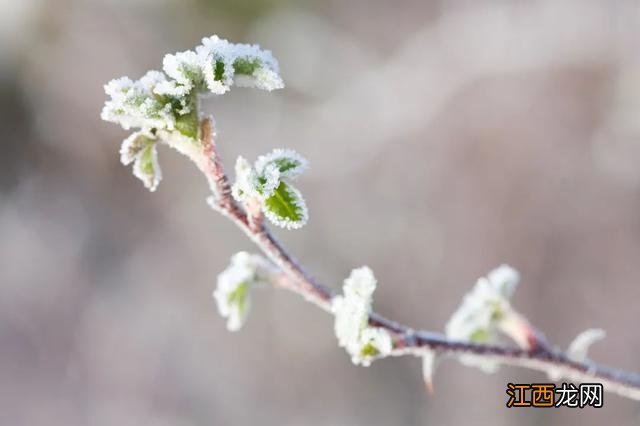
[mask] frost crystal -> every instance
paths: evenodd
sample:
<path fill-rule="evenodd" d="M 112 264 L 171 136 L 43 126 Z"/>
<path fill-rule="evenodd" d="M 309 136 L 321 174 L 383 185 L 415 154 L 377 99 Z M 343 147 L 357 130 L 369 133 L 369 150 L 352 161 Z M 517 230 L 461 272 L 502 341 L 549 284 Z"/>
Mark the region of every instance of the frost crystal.
<path fill-rule="evenodd" d="M 104 86 L 105 93 L 112 98 L 106 102 L 101 114 L 103 120 L 120 124 L 124 129 L 139 128 L 148 131 L 152 129 L 165 129 L 173 130 L 175 126 L 175 118 L 171 111 L 172 107 L 170 103 L 154 97 L 153 92 L 155 85 L 166 81 L 164 75 L 157 71 L 150 71 L 139 80 L 134 82 L 127 77 L 112 80 Z"/>
<path fill-rule="evenodd" d="M 352 362 L 357 365 L 369 366 L 372 360 L 377 357 L 383 357 L 389 354 L 393 347 L 391 336 L 385 329 L 368 326 L 369 316 L 371 310 L 372 296 L 377 284 L 376 280 L 371 269 L 365 266 L 352 271 L 350 276 L 345 280 L 343 288 L 343 295 L 334 297 L 332 304 L 332 310 L 335 316 L 335 332 L 339 345 L 344 348 L 351 356 Z"/>
<path fill-rule="evenodd" d="M 153 192 L 157 187 L 162 177 L 162 173 L 159 165 L 157 155 L 156 136 L 141 131 L 134 133 L 123 141 L 120 151 L 121 161 L 124 165 L 128 165 L 133 162 L 133 174 L 143 182 L 146 188 Z"/>
<path fill-rule="evenodd" d="M 271 167 L 276 169 L 282 177 L 294 179 L 304 172 L 308 167 L 308 162 L 298 153 L 290 149 L 274 149 L 270 154 L 262 155 L 256 160 L 255 167 L 259 174 L 264 173 L 266 168 Z"/>
<path fill-rule="evenodd" d="M 135 132 L 125 139 L 122 144 L 120 149 L 121 163 L 126 166 L 132 163 L 140 155 L 143 150 L 151 144 L 155 143 L 155 136 L 141 131 L 139 132 Z"/>
<path fill-rule="evenodd" d="M 259 201 L 263 212 L 268 219 L 277 226 L 289 229 L 296 229 L 302 227 L 308 221 L 308 211 L 302 194 L 289 181 L 300 175 L 307 168 L 307 161 L 298 154 L 291 150 L 277 149 L 266 155 L 260 156 L 253 166 L 243 157 L 238 157 L 235 168 L 236 174 L 236 181 L 232 188 L 232 194 L 237 201 L 246 202 L 251 199 Z"/>
<path fill-rule="evenodd" d="M 269 91 L 282 88 L 284 84 L 279 74 L 278 64 L 269 51 L 260 49 L 258 45 L 236 44 L 214 36 L 202 39 L 202 44 L 191 50 L 166 55 L 163 60 L 163 71 L 150 71 L 137 81 L 124 77 L 110 81 L 105 86 L 105 92 L 110 98 L 105 104 L 101 116 L 103 120 L 119 124 L 125 129 L 137 128 L 145 135 L 172 146 L 173 141 L 182 141 L 185 137 L 195 140 L 198 136 L 198 99 L 201 95 L 226 93 L 232 85 L 257 88 Z M 159 170 L 151 176 L 141 165 L 134 166 L 134 174 L 144 180 L 146 187 L 155 189 L 159 180 Z M 128 163 L 135 161 L 137 157 L 121 152 L 121 160 Z M 157 165 L 155 148 L 149 150 L 151 162 Z M 126 139 L 130 145 L 136 145 L 138 136 L 132 136 L 134 140 Z"/>
<path fill-rule="evenodd" d="M 269 91 L 282 88 L 284 84 L 279 74 L 278 63 L 273 57 L 270 51 L 260 49 L 259 45 L 237 44 L 231 43 L 214 35 L 202 40 L 202 45 L 196 48 L 196 52 L 201 61 L 204 78 L 210 93 L 221 94 L 229 90 L 235 79 L 235 84 L 244 87 L 253 87 Z"/>
<path fill-rule="evenodd" d="M 262 257 L 244 252 L 240 252 L 231 257 L 231 264 L 218 276 L 216 289 L 213 293 L 220 315 L 227 319 L 227 328 L 230 332 L 239 330 L 245 322 L 250 306 L 250 288 L 261 283 L 267 283 L 275 271 L 274 267 Z"/>
<path fill-rule="evenodd" d="M 154 91 L 158 95 L 169 95 L 179 97 L 185 96 L 191 92 L 194 88 L 201 86 L 203 81 L 201 67 L 202 69 L 201 61 L 197 54 L 191 50 L 174 54 L 166 54 L 163 60 L 163 71 L 172 79 L 157 86 Z"/>
<path fill-rule="evenodd" d="M 162 175 L 158 160 L 156 144 L 154 143 L 145 148 L 135 159 L 133 169 L 133 174 L 143 182 L 144 186 L 152 192 L 155 191 L 162 178 Z"/>
<path fill-rule="evenodd" d="M 261 50 L 258 45 L 237 44 L 231 43 L 216 36 L 202 39 L 202 44 L 196 47 L 194 51 L 186 51 L 166 55 L 163 61 L 163 70 L 172 80 L 162 84 L 155 92 L 159 94 L 168 94 L 174 96 L 185 96 L 194 89 L 200 93 L 223 94 L 230 90 L 231 86 L 252 87 L 269 91 L 282 88 L 284 84 L 279 74 L 278 64 L 269 51 Z"/>
<path fill-rule="evenodd" d="M 446 335 L 450 338 L 481 343 L 495 342 L 500 332 L 506 333 L 522 346 L 526 346 L 528 339 L 528 328 L 524 319 L 516 312 L 512 308 L 509 301 L 519 281 L 519 272 L 505 264 L 492 271 L 485 277 L 479 279 L 472 290 L 465 296 L 461 305 L 451 317 L 445 328 Z M 488 372 L 495 371 L 497 365 L 489 361 L 483 361 L 476 357 L 461 356 L 461 361 L 466 364 L 479 367 Z"/>
<path fill-rule="evenodd" d="M 236 181 L 232 188 L 232 195 L 236 200 L 241 202 L 253 197 L 258 197 L 261 195 L 258 191 L 259 183 L 258 174 L 249 162 L 241 156 L 238 156 L 235 166 Z"/>

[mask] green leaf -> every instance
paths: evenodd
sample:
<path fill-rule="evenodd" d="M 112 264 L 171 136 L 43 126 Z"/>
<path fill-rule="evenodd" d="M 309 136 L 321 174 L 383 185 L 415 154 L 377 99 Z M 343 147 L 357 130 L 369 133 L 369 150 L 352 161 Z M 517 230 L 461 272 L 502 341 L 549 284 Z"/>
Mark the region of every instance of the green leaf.
<path fill-rule="evenodd" d="M 143 182 L 146 188 L 153 192 L 157 188 L 162 176 L 160 168 L 157 159 L 156 143 L 154 143 L 146 147 L 136 158 L 133 168 L 133 174 Z"/>
<path fill-rule="evenodd" d="M 140 158 L 140 166 L 141 171 L 147 175 L 151 175 L 154 173 L 153 154 L 153 146 L 148 146 L 143 152 Z"/>
<path fill-rule="evenodd" d="M 305 202 L 300 192 L 292 186 L 282 181 L 275 190 L 272 196 L 264 200 L 264 206 L 265 214 L 275 225 L 289 229 L 296 229 L 302 227 L 306 222 L 308 218 L 308 214 Z"/>
<path fill-rule="evenodd" d="M 299 159 L 291 157 L 282 157 L 274 160 L 273 162 L 282 174 L 302 166 L 302 162 Z"/>
<path fill-rule="evenodd" d="M 360 353 L 362 357 L 374 357 L 378 355 L 380 353 L 378 349 L 371 343 L 367 343 L 367 344 L 363 346 Z"/>
<path fill-rule="evenodd" d="M 225 65 L 223 61 L 221 60 L 216 60 L 214 71 L 214 80 L 218 81 L 222 81 L 224 76 L 225 69 Z"/>
<path fill-rule="evenodd" d="M 477 329 L 470 335 L 469 339 L 471 342 L 480 343 L 487 342 L 490 338 L 490 334 L 488 330 L 482 329 Z"/>
<path fill-rule="evenodd" d="M 265 191 L 266 193 L 265 188 L 268 182 L 267 178 L 263 176 L 258 176 L 257 181 L 258 184 L 255 189 L 256 192 L 264 197 Z"/>
<path fill-rule="evenodd" d="M 237 58 L 233 64 L 235 74 L 252 75 L 258 68 L 262 65 L 258 59 L 244 58 Z"/>
<path fill-rule="evenodd" d="M 261 174 L 265 172 L 269 166 L 275 167 L 282 177 L 293 179 L 300 175 L 307 167 L 308 163 L 305 159 L 296 152 L 289 149 L 275 149 L 270 153 L 259 157 L 256 163 L 256 170 Z"/>
<path fill-rule="evenodd" d="M 194 107 L 191 112 L 187 114 L 177 116 L 175 126 L 178 131 L 185 136 L 189 137 L 193 139 L 197 139 L 198 135 L 198 119 L 197 112 Z"/>
<path fill-rule="evenodd" d="M 247 294 L 249 289 L 249 285 L 248 282 L 244 282 L 238 285 L 238 286 L 233 292 L 229 293 L 227 300 L 228 300 L 229 305 L 236 305 L 241 317 L 245 314 L 247 298 Z"/>
<path fill-rule="evenodd" d="M 121 162 L 125 165 L 127 165 L 134 161 L 136 157 L 146 148 L 156 142 L 155 140 L 142 132 L 135 132 L 126 139 L 124 140 L 120 150 Z"/>

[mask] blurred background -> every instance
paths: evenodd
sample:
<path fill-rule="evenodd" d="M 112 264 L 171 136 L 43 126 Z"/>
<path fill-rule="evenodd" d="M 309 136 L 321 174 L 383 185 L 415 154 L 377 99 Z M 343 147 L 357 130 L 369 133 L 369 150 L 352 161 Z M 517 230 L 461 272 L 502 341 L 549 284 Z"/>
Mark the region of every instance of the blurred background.
<path fill-rule="evenodd" d="M 353 366 L 334 338 L 331 318 L 292 294 L 266 289 L 254 293 L 254 310 L 241 333 L 228 334 L 211 298 L 216 276 L 236 250 L 254 250 L 244 235 L 205 205 L 206 185 L 192 166 L 172 152 L 160 151 L 165 179 L 153 195 L 118 162 L 119 143 L 129 133 L 99 119 L 105 81 L 124 74 L 137 79 L 149 68 L 160 68 L 163 54 L 193 48 L 203 36 L 216 34 L 237 42 L 254 42 L 274 51 L 288 88 L 274 93 L 237 89 L 206 104 L 218 123 L 220 149 L 229 166 L 240 152 L 250 159 L 275 147 L 293 147 L 310 160 L 312 168 L 299 183 L 311 210 L 310 223 L 299 232 L 276 231 L 293 253 L 322 281 L 337 288 L 353 267 L 368 264 L 380 280 L 375 302 L 377 311 L 418 328 L 440 330 L 476 279 L 504 261 L 519 269 L 524 277 L 513 303 L 554 342 L 565 347 L 581 330 L 596 326 L 606 329 L 609 337 L 590 352 L 597 361 L 640 371 L 640 335 L 637 328 L 640 269 L 640 6 L 637 1 L 465 1 L 119 0 L 0 0 L 0 387 L 0 425 L 74 425 L 442 425 L 475 424 L 634 425 L 640 423 L 640 404 L 606 393 L 602 409 L 506 409 L 506 382 L 547 382 L 544 375 L 506 367 L 491 377 L 448 360 L 437 369 L 434 396 L 425 393 L 417 358 L 383 360 L 366 369 Z"/>

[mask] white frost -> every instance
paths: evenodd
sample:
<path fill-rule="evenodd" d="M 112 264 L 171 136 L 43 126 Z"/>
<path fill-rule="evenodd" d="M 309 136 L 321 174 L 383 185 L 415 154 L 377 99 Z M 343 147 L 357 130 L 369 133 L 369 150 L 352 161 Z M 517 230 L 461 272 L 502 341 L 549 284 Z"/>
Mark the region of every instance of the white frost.
<path fill-rule="evenodd" d="M 165 81 L 164 75 L 156 71 L 150 71 L 138 81 L 133 81 L 127 77 L 112 80 L 104 86 L 105 93 L 112 98 L 106 102 L 101 114 L 103 120 L 120 124 L 124 129 L 137 128 L 147 131 L 154 129 L 164 129 L 173 130 L 175 126 L 175 118 L 171 110 L 171 104 L 162 102 L 154 97 L 152 91 L 154 86 Z"/>
<path fill-rule="evenodd" d="M 370 268 L 366 266 L 353 270 L 350 276 L 345 280 L 343 288 L 343 295 L 334 297 L 332 304 L 332 311 L 335 316 L 334 330 L 340 346 L 344 348 L 351 355 L 352 363 L 368 366 L 374 358 L 383 357 L 389 354 L 393 347 L 391 336 L 385 329 L 368 326 L 369 315 L 371 311 L 372 296 L 377 284 L 375 277 Z"/>
<path fill-rule="evenodd" d="M 605 331 L 601 329 L 588 329 L 581 333 L 573 340 L 568 349 L 567 353 L 568 357 L 574 361 L 581 362 L 586 361 L 588 350 L 590 346 L 600 340 L 604 339 L 606 335 Z"/>
<path fill-rule="evenodd" d="M 172 95 L 178 97 L 185 96 L 202 81 L 202 61 L 194 51 L 185 51 L 172 54 L 167 54 L 163 59 L 163 71 L 172 79 L 167 84 L 155 88 L 155 93 Z"/>
<path fill-rule="evenodd" d="M 286 229 L 299 229 L 308 222 L 308 210 L 304 199 L 300 191 L 288 181 L 296 177 L 306 169 L 307 161 L 295 151 L 286 149 L 276 149 L 270 153 L 259 157 L 253 166 L 243 157 L 238 157 L 235 166 L 236 180 L 232 188 L 232 195 L 238 202 L 247 202 L 250 198 L 258 201 L 264 214 L 273 224 Z M 282 206 L 286 201 L 288 205 L 285 214 L 276 206 Z M 279 191 L 278 197 L 272 199 L 278 189 Z"/>
<path fill-rule="evenodd" d="M 519 281 L 519 272 L 507 265 L 502 265 L 492 271 L 485 277 L 479 279 L 471 291 L 465 296 L 461 305 L 454 313 L 445 327 L 446 335 L 451 339 L 484 343 L 495 342 L 501 330 L 504 331 L 503 322 L 509 325 L 515 320 L 520 324 L 523 319 L 512 308 L 509 300 L 513 293 Z M 461 356 L 460 359 L 464 364 L 478 367 L 488 372 L 496 371 L 497 364 L 474 357 Z M 524 343 L 526 339 L 520 338 L 522 336 L 510 336 L 518 342 Z M 521 333 L 521 328 L 509 327 L 509 328 Z"/>
<path fill-rule="evenodd" d="M 103 87 L 109 99 L 105 103 L 101 115 L 103 120 L 119 124 L 125 129 L 139 129 L 141 134 L 150 135 L 170 145 L 172 141 L 181 140 L 185 137 L 194 138 L 198 109 L 198 99 L 201 95 L 226 93 L 233 84 L 271 91 L 284 87 L 279 71 L 278 63 L 268 50 L 263 50 L 257 45 L 235 44 L 215 36 L 202 39 L 202 44 L 194 49 L 165 55 L 163 62 L 163 71 L 150 71 L 141 78 L 135 81 L 127 77 L 112 80 Z M 130 149 L 140 143 L 140 137 L 137 133 L 127 139 L 121 151 L 122 162 L 128 164 L 135 161 L 134 174 L 143 180 L 148 188 L 155 189 L 160 177 L 159 167 L 152 176 Z M 265 189 L 274 192 L 278 178 L 272 170 L 264 174 L 270 179 Z M 152 162 L 157 165 L 154 150 Z"/>
<path fill-rule="evenodd" d="M 203 62 L 203 72 L 209 91 L 215 94 L 222 94 L 229 90 L 234 81 L 237 86 L 257 88 L 270 91 L 283 88 L 284 84 L 279 74 L 279 65 L 269 50 L 261 50 L 258 45 L 238 44 L 231 43 L 214 35 L 210 37 L 202 39 L 202 44 L 196 48 L 196 53 Z M 241 69 L 240 64 L 245 64 L 245 69 Z M 247 75 L 245 71 L 251 71 Z M 246 64 L 251 64 L 247 68 Z"/>
<path fill-rule="evenodd" d="M 238 156 L 235 165 L 236 180 L 232 187 L 232 194 L 235 199 L 240 202 L 246 201 L 248 199 L 254 197 L 260 197 L 260 193 L 258 191 L 259 183 L 258 174 L 250 163 L 243 156 Z"/>
<path fill-rule="evenodd" d="M 162 178 L 162 172 L 158 161 L 157 144 L 153 143 L 147 147 L 135 157 L 133 168 L 133 172 L 134 176 L 141 180 L 146 188 L 153 192 L 156 190 Z"/>
<path fill-rule="evenodd" d="M 150 144 L 154 142 L 155 137 L 151 134 L 140 131 L 133 133 L 123 141 L 120 150 L 120 156 L 121 162 L 124 166 L 131 164 L 142 151 L 145 148 Z"/>
<path fill-rule="evenodd" d="M 430 392 L 433 392 L 433 376 L 435 372 L 437 356 L 436 358 L 436 352 L 431 350 L 425 350 L 422 356 L 422 374 L 425 385 Z"/>
<path fill-rule="evenodd" d="M 488 341 L 493 339 L 496 329 L 496 322 L 508 312 L 511 308 L 509 300 L 519 280 L 519 273 L 507 265 L 503 265 L 489 273 L 487 277 L 480 278 L 470 292 L 465 296 L 461 305 L 452 316 L 445 328 L 447 336 L 454 339 L 467 340 Z"/>
<path fill-rule="evenodd" d="M 273 164 L 270 164 L 261 171 L 257 170 L 256 171 L 264 180 L 261 190 L 261 197 L 264 199 L 268 198 L 272 196 L 279 185 L 282 176 L 277 166 Z"/>
<path fill-rule="evenodd" d="M 290 149 L 274 149 L 273 151 L 267 154 L 259 156 L 255 163 L 255 167 L 258 173 L 262 173 L 268 166 L 275 167 L 277 164 L 286 166 L 280 172 L 283 177 L 290 179 L 294 179 L 304 172 L 308 167 L 308 161 L 295 151 Z"/>
<path fill-rule="evenodd" d="M 352 354 L 352 362 L 357 365 L 361 365 L 366 367 L 370 365 L 374 357 L 383 357 L 391 353 L 393 347 L 393 343 L 390 335 L 386 330 L 381 328 L 367 327 L 362 332 L 360 338 L 360 348 L 359 352 Z"/>
<path fill-rule="evenodd" d="M 275 273 L 275 268 L 266 260 L 262 256 L 254 255 L 244 252 L 239 252 L 232 257 L 230 265 L 218 276 L 216 289 L 213 293 L 220 315 L 227 319 L 227 330 L 236 331 L 240 329 L 246 320 L 250 307 L 250 288 L 256 285 L 269 282 L 273 273 Z"/>

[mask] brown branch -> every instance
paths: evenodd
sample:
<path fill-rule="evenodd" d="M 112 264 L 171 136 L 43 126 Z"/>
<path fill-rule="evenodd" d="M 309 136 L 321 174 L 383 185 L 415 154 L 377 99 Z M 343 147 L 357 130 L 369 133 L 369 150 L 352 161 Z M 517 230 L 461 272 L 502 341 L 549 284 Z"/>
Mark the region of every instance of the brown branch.
<path fill-rule="evenodd" d="M 417 331 L 372 312 L 369 321 L 371 326 L 384 328 L 391 333 L 394 339 L 394 355 L 402 355 L 407 353 L 418 354 L 422 351 L 434 351 L 441 356 L 473 356 L 502 363 L 536 370 L 573 380 L 583 382 L 601 382 L 607 390 L 629 398 L 640 400 L 640 375 L 633 373 L 600 365 L 589 360 L 579 362 L 572 360 L 563 352 L 550 347 L 539 332 L 535 332 L 534 346 L 529 350 L 505 346 L 454 341 L 441 334 L 424 331 Z M 262 220 L 251 219 L 255 214 L 248 215 L 233 199 L 229 182 L 217 153 L 213 138 L 211 120 L 206 118 L 201 121 L 201 138 L 206 166 L 200 168 L 216 186 L 216 196 L 211 198 L 209 202 L 211 206 L 233 221 L 239 228 L 243 230 L 268 258 L 285 273 L 277 281 L 278 285 L 296 293 L 325 310 L 330 311 L 332 298 L 336 294 L 330 288 L 316 281 L 284 248 L 263 224 Z"/>

